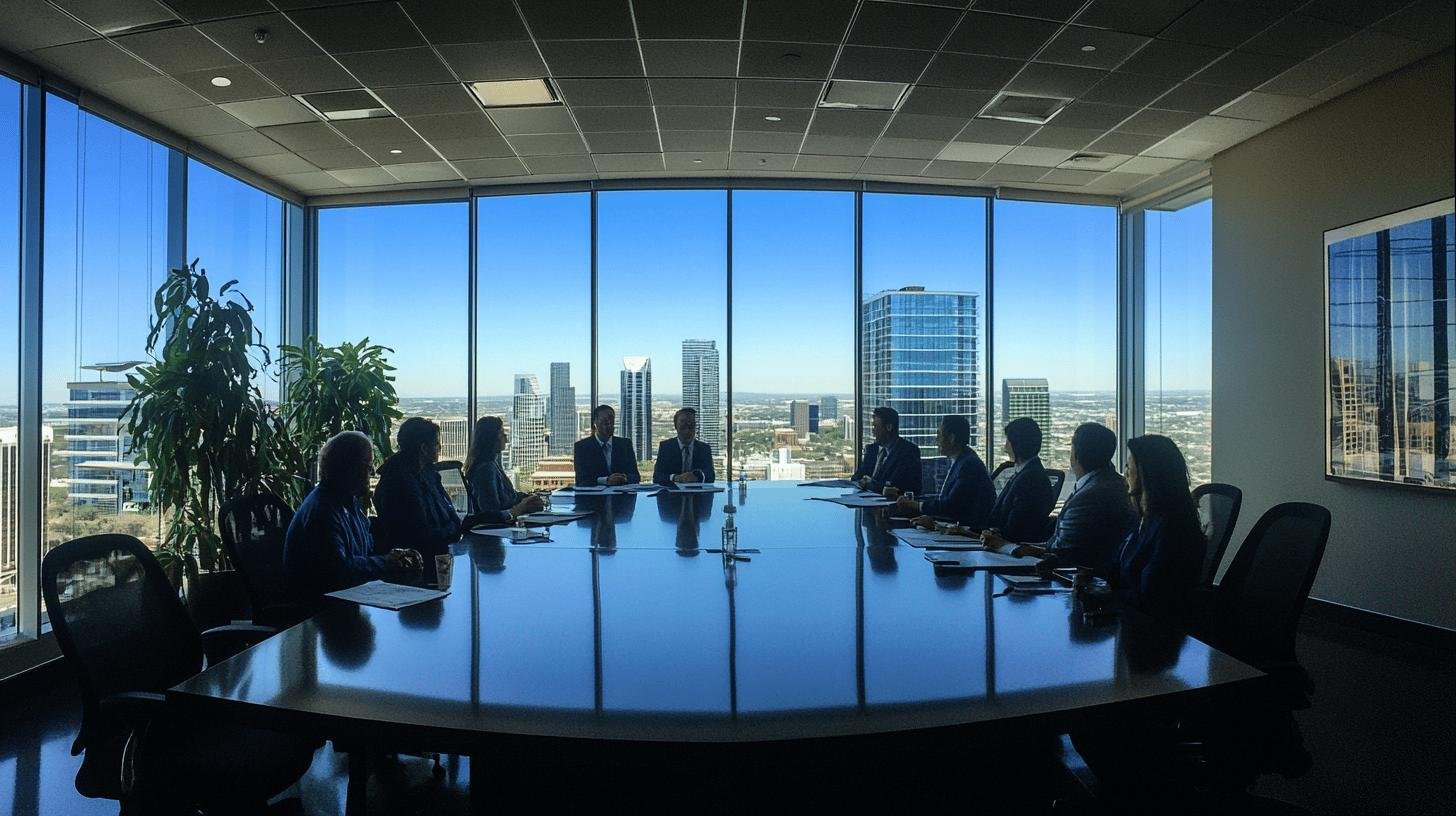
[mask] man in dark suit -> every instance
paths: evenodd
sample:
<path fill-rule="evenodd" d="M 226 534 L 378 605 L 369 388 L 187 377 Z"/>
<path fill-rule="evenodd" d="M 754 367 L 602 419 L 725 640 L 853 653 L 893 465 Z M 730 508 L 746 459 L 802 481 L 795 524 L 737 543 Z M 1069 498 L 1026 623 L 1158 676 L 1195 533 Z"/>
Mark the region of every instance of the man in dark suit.
<path fill-rule="evenodd" d="M 951 459 L 951 464 L 939 495 L 918 501 L 905 497 L 898 499 L 897 509 L 902 513 L 917 516 L 913 522 L 919 526 L 933 527 L 936 517 L 953 519 L 958 523 L 977 529 L 985 527 L 996 497 L 989 473 L 980 457 L 969 447 L 970 427 L 966 416 L 948 415 L 941 420 L 937 436 L 938 452 Z"/>
<path fill-rule="evenodd" d="M 600 405 L 592 410 L 592 435 L 575 443 L 573 453 L 576 485 L 607 485 L 611 486 L 640 483 L 636 454 L 630 440 L 614 437 L 615 410 L 607 405 Z"/>
<path fill-rule="evenodd" d="M 983 533 L 986 546 L 1021 555 L 1041 556 L 1057 563 L 1100 569 L 1110 561 L 1123 541 L 1136 524 L 1136 514 L 1130 500 L 1126 481 L 1112 466 L 1112 456 L 1116 453 L 1117 441 L 1115 433 L 1100 424 L 1088 422 L 1078 426 L 1073 435 L 1070 468 L 1076 479 L 1073 492 L 1064 505 L 1051 538 L 1042 544 L 1013 542 L 991 531 Z"/>
<path fill-rule="evenodd" d="M 922 480 L 919 447 L 898 436 L 899 416 L 897 410 L 881 405 L 872 411 L 872 431 L 874 442 L 866 447 L 859 467 L 851 478 L 863 489 L 878 493 L 891 484 L 901 492 L 921 492 Z"/>
<path fill-rule="evenodd" d="M 675 413 L 673 419 L 677 437 L 660 442 L 654 467 L 653 482 L 660 485 L 669 486 L 682 483 L 711 483 L 716 481 L 711 449 L 708 444 L 696 439 L 697 427 L 697 410 L 686 406 Z"/>
<path fill-rule="evenodd" d="M 986 526 L 997 531 L 1006 539 L 1012 541 L 1034 541 L 1045 536 L 1050 514 L 1057 498 L 1039 455 L 1042 443 L 1042 431 L 1036 421 L 1029 417 L 1020 417 L 1005 425 L 1005 443 L 1003 449 L 1014 464 L 1013 474 L 996 499 Z"/>

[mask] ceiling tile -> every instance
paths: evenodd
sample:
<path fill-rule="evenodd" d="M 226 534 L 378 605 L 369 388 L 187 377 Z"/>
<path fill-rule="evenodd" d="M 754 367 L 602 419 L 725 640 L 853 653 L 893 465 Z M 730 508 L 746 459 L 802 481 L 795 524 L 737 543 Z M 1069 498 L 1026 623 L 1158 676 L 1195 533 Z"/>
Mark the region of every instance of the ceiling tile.
<path fill-rule="evenodd" d="M 1233 51 L 1192 77 L 1192 81 L 1209 84 L 1224 85 L 1246 89 L 1251 89 L 1271 79 L 1294 65 L 1298 60 L 1292 57 L 1260 54 L 1240 51 Z"/>
<path fill-rule="evenodd" d="M 1184 111 L 1199 113 L 1209 113 L 1240 95 L 1242 91 L 1238 88 L 1187 82 L 1179 85 L 1168 93 L 1151 103 L 1151 107 L 1162 109 Z"/>
<path fill-rule="evenodd" d="M 426 116 L 412 116 L 407 119 L 410 126 L 425 138 L 431 140 L 483 138 L 481 137 L 499 137 L 499 132 L 489 118 L 478 112 L 455 113 Z"/>
<path fill-rule="evenodd" d="M 1449 0 L 1419 0 L 1375 24 L 1374 28 L 1379 31 L 1407 38 L 1450 46 L 1453 40 L 1453 29 L 1456 25 L 1456 19 Z"/>
<path fill-rule="evenodd" d="M 735 104 L 735 82 L 724 79 L 660 79 L 654 78 L 649 81 L 653 102 L 658 106 L 731 106 Z"/>
<path fill-rule="evenodd" d="M 925 176 L 966 180 L 973 180 L 978 179 L 994 165 L 988 162 L 944 160 L 931 161 L 923 172 Z"/>
<path fill-rule="evenodd" d="M 1170 170 L 1183 164 L 1183 160 L 1140 156 L 1136 156 L 1118 167 L 1118 172 L 1154 175 Z"/>
<path fill-rule="evenodd" d="M 1033 182 L 1038 180 L 1049 172 L 1048 168 L 1043 167 L 1008 164 L 997 164 L 983 174 L 980 180 L 986 182 L 1012 183 Z"/>
<path fill-rule="evenodd" d="M 143 113 L 204 105 L 207 100 L 169 77 L 155 76 L 148 78 L 109 83 L 100 87 L 101 94 L 136 112 Z"/>
<path fill-rule="evenodd" d="M 646 79 L 566 79 L 555 82 L 565 101 L 574 108 L 586 106 L 650 106 L 653 102 Z"/>
<path fill-rule="evenodd" d="M 633 0 L 632 8 L 636 22 L 636 34 L 643 39 L 702 39 L 737 40 L 740 36 L 744 0 Z"/>
<path fill-rule="evenodd" d="M 341 149 L 349 146 L 346 140 L 327 125 L 320 122 L 264 128 L 257 131 L 293 151 Z"/>
<path fill-rule="evenodd" d="M 730 107 L 699 107 L 658 105 L 657 110 L 657 126 L 663 130 L 710 130 L 719 129 L 726 130 L 733 126 L 734 110 Z"/>
<path fill-rule="evenodd" d="M 541 42 L 540 48 L 553 75 L 559 77 L 622 77 L 643 76 L 641 56 L 635 40 L 557 40 Z"/>
<path fill-rule="evenodd" d="M 937 141 L 943 143 L 953 138 L 963 130 L 970 118 L 965 116 L 927 116 L 902 112 L 894 117 L 884 135 L 888 137 Z"/>
<path fill-rule="evenodd" d="M 1312 96 L 1346 77 L 1351 73 L 1349 69 L 1343 66 L 1317 60 L 1309 60 L 1296 65 L 1260 86 L 1259 90 L 1271 93 L 1301 96 Z"/>
<path fill-rule="evenodd" d="M 1243 3 L 1226 0 L 1203 0 L 1160 33 L 1162 39 L 1226 48 L 1236 47 L 1273 22 L 1287 10 L 1274 3 Z"/>
<path fill-rule="evenodd" d="M 105 83 L 158 76 L 157 72 L 108 41 L 94 40 L 49 47 L 30 52 L 37 60 L 86 85 L 97 85 Z"/>
<path fill-rule="evenodd" d="M 231 67 L 176 74 L 175 78 L 190 89 L 214 103 L 219 103 L 272 97 L 278 95 L 278 90 L 263 77 L 247 65 L 236 65 Z M 225 87 L 219 87 L 213 84 L 213 79 L 219 76 L 225 76 L 231 83 Z"/>
<path fill-rule="evenodd" d="M 856 173 L 864 162 L 864 157 L 842 156 L 826 156 L 806 154 L 801 154 L 797 157 L 794 167 L 797 171 L 813 173 Z"/>
<path fill-rule="evenodd" d="M 1150 40 L 1145 36 L 1079 26 L 1068 26 L 1055 36 L 1035 58 L 1040 62 L 1054 63 L 1111 70 L 1116 67 Z"/>
<path fill-rule="evenodd" d="M 422 46 L 425 42 L 399 5 L 392 3 L 362 3 L 348 6 L 305 9 L 290 12 L 290 18 L 320 45 L 331 53 L 342 53 Z"/>
<path fill-rule="evenodd" d="M 1399 8 L 1408 4 L 1410 0 L 1313 0 L 1301 9 L 1300 13 L 1357 27 L 1369 25 L 1387 16 Z M 1444 4 L 1444 0 L 1437 0 L 1438 3 Z"/>
<path fill-rule="evenodd" d="M 1069 98 L 1077 98 L 1107 76 L 1107 72 L 1095 69 L 1039 63 L 1029 63 L 1006 87 L 1009 91 L 1038 95 Z"/>
<path fill-rule="evenodd" d="M 282 14 L 272 13 L 229 19 L 223 19 L 201 24 L 197 28 L 209 38 L 246 63 L 273 62 L 289 59 L 323 56 L 323 51 L 289 20 Z M 261 29 L 266 31 L 263 42 L 257 42 L 257 32 Z"/>
<path fill-rule="evenodd" d="M 625 154 L 597 154 L 592 157 L 598 172 L 639 172 L 665 169 L 664 160 L 662 154 L 627 153 Z"/>
<path fill-rule="evenodd" d="M 9 0 L 5 6 L 7 11 L 5 25 L 0 27 L 0 47 L 7 51 L 17 54 L 32 50 L 98 38 L 97 34 L 42 0 Z"/>
<path fill-rule="evenodd" d="M 1018 60 L 984 56 L 942 52 L 935 57 L 921 81 L 922 85 L 993 91 L 1001 89 L 1021 68 L 1023 63 Z"/>
<path fill-rule="evenodd" d="M 360 145 L 360 149 L 375 163 L 387 166 L 389 165 L 439 161 L 439 155 L 427 144 L 414 136 L 402 137 L 385 143 Z M 510 150 L 504 150 L 505 154 L 509 154 Z"/>
<path fill-rule="evenodd" d="M 892 175 L 919 175 L 930 163 L 925 159 L 879 157 L 872 156 L 865 161 L 860 170 L 863 174 Z"/>
<path fill-rule="evenodd" d="M 1052 121 L 1058 127 L 1090 128 L 1105 130 L 1110 129 L 1135 112 L 1135 108 L 1087 102 L 1073 102 L 1059 112 Z"/>
<path fill-rule="evenodd" d="M 1119 67 L 1119 71 L 1148 74 L 1174 80 L 1183 80 L 1226 53 L 1225 49 L 1159 40 L 1153 40 Z"/>
<path fill-rule="evenodd" d="M 928 160 L 936 157 L 947 144 L 947 140 L 930 140 L 895 138 L 881 138 L 875 144 L 871 152 L 871 156 L 894 158 Z"/>
<path fill-rule="evenodd" d="M 1115 72 L 1108 75 L 1088 92 L 1078 97 L 1084 101 L 1139 107 L 1147 104 L 1169 90 L 1177 83 L 1173 80 L 1149 75 Z"/>
<path fill-rule="evenodd" d="M 810 134 L 805 138 L 800 152 L 824 155 L 846 155 L 862 157 L 868 154 L 874 143 L 874 139 L 866 137 L 827 136 Z"/>
<path fill-rule="evenodd" d="M 811 79 L 821 80 L 827 77 L 837 51 L 834 46 L 808 43 L 744 41 L 742 45 L 739 67 L 739 76 L 757 78 Z"/>
<path fill-rule="evenodd" d="M 1145 155 L 1162 158 L 1173 158 L 1189 160 L 1205 160 L 1212 157 L 1219 149 L 1218 145 L 1200 141 L 1170 137 L 1148 149 Z"/>
<path fill-rule="evenodd" d="M 1100 138 L 1087 148 L 1092 151 L 1135 155 L 1161 140 L 1161 136 L 1113 131 Z"/>
<path fill-rule="evenodd" d="M 281 153 L 279 154 L 241 158 L 236 161 L 240 164 L 264 175 L 273 175 L 317 171 L 318 168 L 295 155 L 291 153 Z"/>
<path fill-rule="evenodd" d="M 902 114 L 917 114 L 937 116 L 968 118 L 977 114 L 993 97 L 992 92 L 937 87 L 915 86 L 899 107 Z"/>
<path fill-rule="evenodd" d="M 656 131 L 657 125 L 652 107 L 573 107 L 572 111 L 580 130 L 585 133 L 595 133 L 642 131 Z"/>
<path fill-rule="evenodd" d="M 729 154 L 725 151 L 720 152 L 670 152 L 664 154 L 665 163 L 667 170 L 700 171 L 721 171 L 727 169 Z"/>
<path fill-rule="evenodd" d="M 352 187 L 376 186 L 392 184 L 397 180 L 381 167 L 328 171 L 330 175 L 346 185 Z"/>
<path fill-rule="evenodd" d="M 1030 137 L 1025 140 L 1024 144 L 1028 146 L 1056 148 L 1071 150 L 1080 150 L 1084 148 L 1102 135 L 1103 131 L 1095 129 L 1073 128 L 1050 126 L 1044 126 Z"/>
<path fill-rule="evenodd" d="M 154 0 L 52 0 L 54 4 L 74 15 L 103 34 L 110 35 L 135 28 L 178 21 L 177 16 Z"/>
<path fill-rule="evenodd" d="M 546 77 L 548 71 L 534 44 L 527 41 L 442 45 L 436 49 L 462 80 L 467 82 Z"/>
<path fill-rule="evenodd" d="M 460 13 L 462 5 L 438 0 L 405 0 L 404 8 L 429 41 L 436 44 L 475 43 L 528 40 L 529 36 L 511 0 L 471 0 L 466 14 Z"/>
<path fill-rule="evenodd" d="M 810 126 L 810 134 L 817 136 L 878 137 L 891 117 L 890 112 L 861 110 L 818 109 Z"/>
<path fill-rule="evenodd" d="M 813 109 L 775 108 L 757 108 L 741 107 L 736 109 L 733 125 L 736 129 L 753 130 L 768 132 L 793 132 L 802 134 L 807 128 Z"/>
<path fill-rule="evenodd" d="M 738 80 L 736 104 L 741 106 L 760 107 L 789 107 L 810 108 L 817 105 L 824 83 L 809 81 L 772 80 L 747 80 Z"/>
<path fill-rule="evenodd" d="M 291 97 L 284 96 L 228 103 L 223 103 L 218 107 L 254 128 L 269 126 L 317 121 L 317 116 Z"/>
<path fill-rule="evenodd" d="M 504 138 L 497 136 L 485 136 L 481 137 L 442 139 L 431 137 L 430 143 L 441 155 L 450 160 L 489 157 L 497 157 L 513 155 L 514 151 Z"/>
<path fill-rule="evenodd" d="M 352 147 L 324 150 L 300 151 L 298 155 L 323 170 L 335 170 L 350 169 L 375 166 L 375 162 L 361 151 Z"/>
<path fill-rule="evenodd" d="M 348 187 L 334 177 L 322 171 L 309 172 L 280 174 L 273 177 L 278 182 L 296 191 L 312 194 L 335 192 L 342 192 Z"/>
<path fill-rule="evenodd" d="M 192 28 L 186 26 L 175 28 L 133 34 L 115 38 L 113 42 L 162 71 L 170 74 L 233 65 L 239 61 Z"/>
<path fill-rule="evenodd" d="M 664 150 L 671 151 L 701 152 L 718 151 L 727 151 L 730 147 L 730 134 L 725 131 L 662 131 L 660 135 Z M 778 136 L 783 134 L 770 134 Z"/>
<path fill-rule="evenodd" d="M 1097 151 L 1093 153 L 1085 152 L 1080 153 L 1081 158 L 1075 162 L 1071 160 L 1061 165 L 1061 169 L 1088 170 L 1103 172 L 1119 167 L 1133 157 L 1127 154 Z"/>
<path fill-rule="evenodd" d="M 1356 33 L 1357 28 L 1340 23 L 1303 15 L 1295 14 L 1282 20 L 1241 46 L 1242 50 L 1270 54 L 1306 58 Z"/>
<path fill-rule="evenodd" d="M 1149 36 L 1156 35 L 1190 8 L 1197 4 L 1198 0 L 1096 0 L 1091 6 L 1076 18 L 1076 23 Z"/>
<path fill-rule="evenodd" d="M 1021 146 L 1010 151 L 1003 160 L 1008 163 L 1032 166 L 1055 167 L 1070 158 L 1074 154 L 1072 150 Z"/>
<path fill-rule="evenodd" d="M 584 154 L 588 152 L 584 143 L 578 134 L 547 134 L 543 135 L 518 135 L 509 137 L 509 142 L 520 156 L 550 155 L 565 155 Z"/>
<path fill-rule="evenodd" d="M 500 132 L 507 135 L 520 134 L 536 134 L 575 133 L 577 128 L 566 108 L 559 106 L 547 106 L 543 107 L 513 108 L 492 109 L 489 114 Z"/>
<path fill-rule="evenodd" d="M 338 60 L 366 86 L 380 88 L 385 87 L 455 82 L 455 77 L 430 48 L 421 47 L 342 54 L 338 55 Z"/>
<path fill-rule="evenodd" d="M 468 179 L 491 178 L 527 175 L 527 169 L 520 159 L 514 157 L 502 158 L 471 159 L 452 162 L 457 170 Z"/>
<path fill-rule="evenodd" d="M 272 8 L 266 0 L 166 0 L 166 4 L 184 19 L 191 22 L 195 22 L 267 12 Z"/>
<path fill-rule="evenodd" d="M 634 26 L 628 0 L 594 0 L 586 4 L 577 0 L 522 0 L 519 5 L 534 36 L 539 40 L 614 39 L 630 38 L 634 36 Z"/>
<path fill-rule="evenodd" d="M 992 163 L 1002 160 L 1013 148 L 1009 145 L 1003 145 L 966 142 L 952 142 L 944 148 L 938 158 L 943 161 Z"/>
<path fill-rule="evenodd" d="M 750 130 L 736 130 L 732 135 L 732 150 L 744 152 L 790 153 L 797 151 L 804 138 L 804 130 L 796 132 L 765 132 Z"/>
<path fill-rule="evenodd" d="M 1020 143 L 1031 135 L 1038 129 L 1036 125 L 1030 124 L 989 119 L 973 119 L 955 138 L 960 141 L 1015 145 Z"/>
<path fill-rule="evenodd" d="M 1268 128 L 1270 123 L 1220 116 L 1207 116 L 1201 118 L 1174 134 L 1176 138 L 1191 139 L 1224 145 L 1230 145 L 1248 138 Z"/>
<path fill-rule="evenodd" d="M 1024 59 L 1028 59 L 1059 30 L 1059 25 L 1048 21 L 972 11 L 966 14 L 944 49 L 951 51 Z"/>
<path fill-rule="evenodd" d="M 1018 15 L 1060 22 L 1066 21 L 1084 4 L 1085 0 L 977 0 L 974 7 L 980 11 L 987 11 Z"/>
<path fill-rule="evenodd" d="M 654 131 L 595 133 L 586 133 L 585 136 L 589 150 L 594 153 L 661 153 L 663 149 L 658 133 Z"/>
<path fill-rule="evenodd" d="M 197 107 L 154 112 L 148 117 L 182 135 L 194 138 L 225 133 L 234 133 L 247 130 L 247 126 L 237 119 L 213 106 L 208 105 Z"/>
<path fill-rule="evenodd" d="M 319 56 L 253 64 L 253 68 L 287 93 L 297 94 L 356 88 L 359 84 L 330 57 Z"/>
<path fill-rule="evenodd" d="M 1316 101 L 1302 97 L 1286 96 L 1260 92 L 1250 92 L 1217 110 L 1218 115 L 1267 122 L 1279 122 L 1296 115 L 1317 105 Z"/>
<path fill-rule="evenodd" d="M 549 156 L 529 157 L 522 160 L 532 175 L 595 174 L 596 168 L 589 155 L 576 155 L 574 156 Z"/>
<path fill-rule="evenodd" d="M 770 0 L 751 0 L 747 6 L 743 38 L 749 40 L 814 43 L 838 43 L 843 39 L 858 0 L 797 0 L 793 2 L 774 2 Z"/>
<path fill-rule="evenodd" d="M 1083 186 L 1101 177 L 1102 172 L 1067 169 L 1054 169 L 1040 179 L 1040 183 L 1064 185 L 1069 186 Z"/>
<path fill-rule="evenodd" d="M 1118 126 L 1119 131 L 1138 134 L 1166 136 L 1199 119 L 1198 115 L 1186 112 L 1146 109 L 1136 114 Z"/>
<path fill-rule="evenodd" d="M 729 168 L 733 170 L 786 171 L 792 170 L 797 156 L 793 154 L 759 153 L 753 152 L 734 152 L 729 154 Z"/>
<path fill-rule="evenodd" d="M 847 42 L 859 45 L 934 50 L 939 47 L 959 19 L 959 12 L 951 9 L 916 5 L 869 2 L 863 5 L 850 30 Z"/>
<path fill-rule="evenodd" d="M 469 93 L 457 83 L 448 84 L 409 86 L 377 89 L 376 95 L 398 115 L 405 116 L 476 112 L 479 108 Z"/>
<path fill-rule="evenodd" d="M 646 40 L 641 43 L 642 56 L 649 76 L 713 77 L 733 77 L 737 75 L 739 45 L 737 41 L 675 40 Z"/>
<path fill-rule="evenodd" d="M 391 165 L 384 168 L 400 182 L 419 182 L 461 180 L 461 176 L 448 163 L 436 161 L 405 164 Z"/>
<path fill-rule="evenodd" d="M 332 126 L 357 146 L 365 146 L 394 145 L 402 141 L 410 141 L 417 138 L 413 130 L 401 120 L 393 117 L 332 122 Z"/>
<path fill-rule="evenodd" d="M 255 131 L 248 130 L 235 133 L 229 133 L 198 137 L 197 142 L 223 156 L 234 159 L 254 156 L 271 155 L 285 152 L 283 147 L 278 143 Z M 303 156 L 307 161 L 309 156 Z"/>

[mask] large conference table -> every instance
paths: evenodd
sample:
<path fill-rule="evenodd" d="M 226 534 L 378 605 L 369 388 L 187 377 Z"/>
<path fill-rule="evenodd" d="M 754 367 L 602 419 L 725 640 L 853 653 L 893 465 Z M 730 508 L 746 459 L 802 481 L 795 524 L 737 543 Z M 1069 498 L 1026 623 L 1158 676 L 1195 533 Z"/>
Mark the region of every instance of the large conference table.
<path fill-rule="evenodd" d="M 765 746 L 808 745 L 932 733 L 964 737 L 1010 731 L 1068 731 L 1094 721 L 1220 704 L 1258 692 L 1264 675 L 1224 653 L 1131 610 L 1088 621 L 1071 594 L 1005 594 L 1006 584 L 989 572 L 943 573 L 889 532 L 897 524 L 885 510 L 849 508 L 810 498 L 844 491 L 753 481 L 711 494 L 579 496 L 574 506 L 593 515 L 551 528 L 551 542 L 519 544 L 473 534 L 457 545 L 453 586 L 447 598 L 398 611 L 339 604 L 173 688 L 168 699 L 195 714 L 335 740 L 340 745 L 396 746 L 479 755 L 517 744 L 525 757 L 609 742 L 616 753 L 633 747 L 724 748 L 741 753 Z M 747 561 L 726 561 L 718 552 L 727 503 L 735 504 L 739 550 L 756 550 Z M 567 491 L 553 499 L 558 509 L 574 503 Z"/>

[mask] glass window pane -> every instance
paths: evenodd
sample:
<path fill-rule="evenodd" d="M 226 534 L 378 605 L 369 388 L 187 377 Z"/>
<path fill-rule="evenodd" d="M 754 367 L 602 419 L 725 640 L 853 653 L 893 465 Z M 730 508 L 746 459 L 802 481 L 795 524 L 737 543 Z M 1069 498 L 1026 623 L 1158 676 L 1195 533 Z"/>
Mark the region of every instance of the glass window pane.
<path fill-rule="evenodd" d="M 809 191 L 736 191 L 733 195 L 734 241 L 733 298 L 733 471 L 754 478 L 810 480 L 848 477 L 854 469 L 853 407 L 854 393 L 853 349 L 854 199 L 852 193 Z"/>
<path fill-rule="evenodd" d="M 1117 373 L 1117 211 L 1114 207 L 1011 201 L 995 201 L 995 262 L 994 371 L 999 383 L 997 414 L 992 430 L 1000 459 L 1004 424 L 1022 415 L 1034 417 L 1043 427 L 1042 460 L 1048 468 L 1069 468 L 1071 434 L 1078 424 L 1093 420 L 1117 431 L 1116 377 Z M 1069 477 L 1062 488 L 1064 497 L 1075 483 Z"/>
<path fill-rule="evenodd" d="M 118 417 L 134 393 L 125 381 L 126 371 L 149 359 L 145 349 L 154 292 L 167 276 L 168 167 L 171 150 L 93 115 L 58 97 L 47 97 L 46 126 L 43 352 L 42 396 L 44 461 L 49 463 L 44 541 L 47 548 L 79 536 L 103 532 L 131 533 L 153 547 L 158 541 L 158 515 L 149 511 L 147 474 L 126 452 L 131 442 Z"/>
<path fill-rule="evenodd" d="M 647 482 L 659 441 L 673 437 L 672 414 L 685 404 L 699 409 L 698 438 L 711 445 L 720 477 L 726 478 L 723 465 L 726 398 L 721 366 L 726 347 L 726 191 L 665 191 L 601 192 L 598 199 L 598 351 L 599 400 L 617 407 L 616 435 L 632 441 Z"/>
<path fill-rule="evenodd" d="M 392 349 L 389 355 L 403 416 L 423 415 L 449 427 L 463 427 L 466 420 L 468 310 L 468 205 L 462 202 L 324 209 L 318 212 L 318 335 L 324 345 L 367 340 Z"/>
<path fill-rule="evenodd" d="M 571 459 L 573 442 L 584 435 L 591 396 L 591 288 L 590 195 L 586 193 L 491 196 L 478 198 L 478 285 L 477 416 L 500 416 L 509 432 L 510 445 L 501 458 L 519 490 L 565 486 L 574 483 Z M 462 434 L 460 455 L 446 457 L 464 459 Z"/>
<path fill-rule="evenodd" d="M 0 325 L 6 328 L 0 332 L 0 640 L 16 631 L 18 549 L 18 415 L 20 178 L 20 85 L 0 75 Z"/>
<path fill-rule="evenodd" d="M 900 413 L 900 435 L 919 445 L 924 462 L 941 467 L 922 485 L 924 493 L 934 493 L 934 480 L 944 477 L 945 460 L 938 455 L 936 436 L 941 418 L 949 414 L 966 415 L 971 427 L 971 446 L 985 456 L 983 371 L 985 340 L 985 199 L 972 197 L 928 195 L 866 194 L 863 199 L 862 382 L 864 404 L 858 412 L 863 444 L 870 444 L 871 411 L 885 404 Z"/>
<path fill-rule="evenodd" d="M 1176 211 L 1148 211 L 1144 218 L 1145 283 L 1144 424 L 1146 432 L 1161 434 L 1173 439 L 1184 453 L 1193 485 L 1211 482 L 1211 200 L 1206 200 Z"/>

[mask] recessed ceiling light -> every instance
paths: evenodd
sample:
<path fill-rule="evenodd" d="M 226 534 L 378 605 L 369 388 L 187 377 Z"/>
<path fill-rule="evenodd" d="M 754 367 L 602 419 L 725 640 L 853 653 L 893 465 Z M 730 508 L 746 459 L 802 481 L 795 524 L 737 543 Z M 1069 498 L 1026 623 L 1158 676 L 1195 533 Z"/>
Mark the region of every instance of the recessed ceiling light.
<path fill-rule="evenodd" d="M 700 159 L 694 159 L 693 158 L 692 163 L 697 164 L 702 164 L 704 160 Z"/>
<path fill-rule="evenodd" d="M 405 152 L 401 149 L 397 148 L 393 148 L 389 150 L 389 154 L 395 155 L 399 155 Z"/>
<path fill-rule="evenodd" d="M 767 115 L 763 117 L 765 121 L 774 122 L 778 122 L 782 121 L 782 117 L 774 115 Z"/>
<path fill-rule="evenodd" d="M 217 87 L 227 87 L 232 85 L 232 81 L 228 77 L 222 76 L 216 76 L 211 79 L 211 84 Z"/>
<path fill-rule="evenodd" d="M 1084 52 L 1093 52 L 1097 50 L 1097 47 L 1094 45 L 1085 45 L 1080 48 Z"/>
<path fill-rule="evenodd" d="M 547 79 L 530 79 L 525 80 L 485 81 L 467 83 L 468 86 L 485 107 L 515 107 L 559 104 L 559 98 Z"/>

